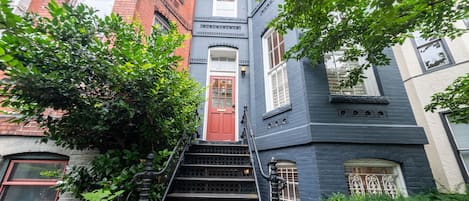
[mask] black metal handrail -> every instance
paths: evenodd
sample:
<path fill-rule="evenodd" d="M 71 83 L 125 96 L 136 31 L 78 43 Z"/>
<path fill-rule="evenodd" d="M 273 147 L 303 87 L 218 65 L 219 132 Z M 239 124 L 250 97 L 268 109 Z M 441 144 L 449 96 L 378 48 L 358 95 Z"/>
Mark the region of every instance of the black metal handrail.
<path fill-rule="evenodd" d="M 153 170 L 153 166 L 154 154 L 152 153 L 148 154 L 144 164 L 144 168 L 143 172 L 138 172 L 140 173 L 135 174 L 132 181 L 141 180 L 141 184 L 139 196 L 139 201 L 149 201 L 150 189 L 151 185 L 155 179 L 167 172 L 168 168 L 173 161 L 176 156 L 180 156 L 174 168 L 172 168 L 172 172 L 168 173 L 168 175 L 171 174 L 171 177 L 166 182 L 168 186 L 163 196 L 163 200 L 164 200 L 168 192 L 170 184 L 171 184 L 174 178 L 176 171 L 180 164 L 184 155 L 184 154 L 192 140 L 193 135 L 188 136 L 184 134 L 180 138 L 177 143 L 174 147 L 170 156 L 166 162 L 164 163 L 164 167 L 157 171 Z M 131 196 L 129 195 L 127 199 Z"/>
<path fill-rule="evenodd" d="M 168 169 L 174 160 L 175 156 L 180 156 L 179 157 L 174 167 L 170 168 L 172 172 L 167 173 L 172 176 L 164 181 L 168 184 L 162 199 L 164 201 L 169 191 L 169 188 L 174 179 L 176 172 L 180 165 L 183 159 L 185 151 L 187 150 L 193 139 L 194 135 L 198 135 L 197 132 L 191 135 L 187 135 L 185 131 L 183 133 L 174 147 L 170 156 L 162 168 L 158 171 L 153 170 L 153 166 L 154 154 L 152 153 L 148 154 L 144 166 L 144 171 L 138 173 L 133 176 L 132 182 L 135 182 L 137 180 L 141 180 L 141 184 L 139 196 L 139 201 L 149 201 L 150 192 L 150 188 L 153 181 L 155 179 L 166 173 Z M 129 194 L 126 200 L 128 200 L 131 194 Z M 198 117 L 198 113 L 196 112 L 196 116 Z"/>
<path fill-rule="evenodd" d="M 244 106 L 243 116 L 241 122 L 244 125 L 242 133 L 242 137 L 245 138 L 248 144 L 249 150 L 251 157 L 251 162 L 253 165 L 254 171 L 256 166 L 254 163 L 255 162 L 253 158 L 255 156 L 259 169 L 258 167 L 260 173 L 263 178 L 270 182 L 271 188 L 272 189 L 271 194 L 271 201 L 279 201 L 279 194 L 281 190 L 285 187 L 286 182 L 284 178 L 278 176 L 277 169 L 277 165 L 276 167 L 277 162 L 275 158 L 272 158 L 268 165 L 270 168 L 269 176 L 264 172 L 262 164 L 259 155 L 257 147 L 255 140 L 255 136 L 252 127 L 248 114 L 248 107 Z M 253 155 L 254 152 L 254 156 Z"/>

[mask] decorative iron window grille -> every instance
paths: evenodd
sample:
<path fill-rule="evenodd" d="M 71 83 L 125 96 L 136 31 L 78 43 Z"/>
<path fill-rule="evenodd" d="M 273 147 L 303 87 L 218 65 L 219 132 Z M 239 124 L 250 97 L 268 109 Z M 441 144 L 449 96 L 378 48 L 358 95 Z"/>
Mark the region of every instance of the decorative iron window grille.
<path fill-rule="evenodd" d="M 403 183 L 402 175 L 399 166 L 393 162 L 375 159 L 368 159 L 366 160 L 353 160 L 345 163 L 345 175 L 349 192 L 350 195 L 377 194 L 387 195 L 394 198 L 400 195 L 406 195 L 405 186 Z"/>
<path fill-rule="evenodd" d="M 280 193 L 280 197 L 279 195 L 280 200 L 285 201 L 300 201 L 299 190 L 298 173 L 297 169 L 296 164 L 287 162 L 280 162 L 277 164 L 277 168 L 278 176 L 282 177 L 286 181 L 286 185 Z"/>

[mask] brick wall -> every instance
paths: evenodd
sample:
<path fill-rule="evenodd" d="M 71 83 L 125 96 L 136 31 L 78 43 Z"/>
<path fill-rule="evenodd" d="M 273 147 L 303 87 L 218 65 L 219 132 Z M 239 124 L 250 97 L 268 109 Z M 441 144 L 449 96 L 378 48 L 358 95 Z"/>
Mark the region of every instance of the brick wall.
<path fill-rule="evenodd" d="M 192 27 L 194 12 L 195 4 L 195 0 L 188 0 L 184 1 L 184 4 L 181 4 L 179 0 L 160 0 L 156 1 L 155 10 L 164 16 L 170 21 L 176 23 L 178 30 L 181 34 L 185 34 L 187 37 L 182 46 L 175 51 L 175 55 L 181 56 L 183 59 L 178 69 L 179 70 L 188 70 L 190 54 L 191 44 Z M 142 0 L 140 1 L 146 1 Z"/>
<path fill-rule="evenodd" d="M 187 35 L 187 40 L 184 41 L 183 46 L 175 51 L 175 54 L 182 57 L 183 59 L 178 70 L 187 70 L 189 65 L 188 64 L 191 41 L 191 37 L 194 8 L 195 4 L 195 0 L 186 0 L 183 5 L 179 0 L 115 0 L 113 10 L 113 12 L 122 16 L 125 21 L 130 22 L 135 19 L 141 22 L 146 33 L 150 33 L 153 23 L 153 16 L 156 11 L 160 13 L 171 21 L 176 23 L 180 33 Z M 8 120 L 12 118 L 12 116 L 5 115 L 0 117 L 0 135 L 41 136 L 44 130 L 38 128 L 37 123 L 17 124 L 8 122 Z M 44 16 L 50 16 L 47 10 L 47 5 L 51 0 L 32 0 L 29 6 L 28 11 Z M 67 2 L 67 0 L 55 0 L 59 3 Z M 0 108 L 1 110 L 11 112 L 6 108 Z M 0 72 L 0 79 L 4 74 Z"/>

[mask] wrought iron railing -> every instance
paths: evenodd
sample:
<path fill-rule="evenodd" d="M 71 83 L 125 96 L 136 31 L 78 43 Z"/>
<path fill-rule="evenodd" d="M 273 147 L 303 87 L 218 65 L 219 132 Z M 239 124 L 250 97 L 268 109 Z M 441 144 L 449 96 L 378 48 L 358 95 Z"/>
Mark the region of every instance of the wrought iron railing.
<path fill-rule="evenodd" d="M 139 196 L 139 201 L 150 201 L 150 190 L 152 183 L 153 185 L 154 180 L 158 180 L 158 183 L 165 183 L 167 187 L 162 197 L 164 201 L 170 189 L 171 184 L 175 177 L 178 169 L 183 159 L 185 151 L 188 149 L 194 137 L 198 138 L 198 134 L 197 132 L 193 134 L 189 135 L 184 131 L 176 144 L 173 149 L 171 154 L 167 160 L 164 165 L 159 171 L 154 171 L 153 166 L 154 154 L 151 153 L 147 155 L 144 166 L 143 172 L 138 173 L 133 177 L 132 182 L 140 181 Z M 199 118 L 197 111 L 195 114 L 196 118 Z M 126 199 L 127 201 L 130 197 L 130 192 Z M 166 176 L 170 175 L 170 177 Z"/>
<path fill-rule="evenodd" d="M 274 201 L 278 201 L 281 190 L 285 187 L 285 179 L 279 176 L 277 170 L 277 160 L 274 158 L 272 158 L 268 165 L 270 168 L 269 174 L 266 174 L 263 169 L 263 166 L 260 159 L 255 139 L 255 135 L 253 131 L 251 123 L 249 119 L 248 111 L 248 107 L 244 106 L 243 116 L 242 119 L 241 124 L 243 124 L 242 138 L 246 140 L 248 145 L 251 158 L 251 162 L 253 166 L 253 170 L 256 171 L 256 163 L 257 161 L 257 166 L 259 170 L 260 175 L 270 183 L 271 189 L 271 198 L 270 200 Z"/>
<path fill-rule="evenodd" d="M 193 134 L 188 136 L 184 134 L 182 135 L 173 149 L 171 154 L 167 161 L 165 162 L 163 167 L 158 171 L 154 171 L 153 166 L 154 154 L 151 153 L 147 155 L 144 166 L 144 171 L 136 174 L 134 177 L 133 181 L 140 180 L 139 197 L 139 201 L 150 201 L 150 188 L 154 181 L 158 179 L 158 183 L 166 183 L 167 187 L 163 196 L 162 200 L 164 200 L 169 190 L 170 185 L 174 179 L 177 170 L 182 162 L 185 151 L 187 150 L 193 138 Z M 170 174 L 170 177 L 165 176 Z"/>

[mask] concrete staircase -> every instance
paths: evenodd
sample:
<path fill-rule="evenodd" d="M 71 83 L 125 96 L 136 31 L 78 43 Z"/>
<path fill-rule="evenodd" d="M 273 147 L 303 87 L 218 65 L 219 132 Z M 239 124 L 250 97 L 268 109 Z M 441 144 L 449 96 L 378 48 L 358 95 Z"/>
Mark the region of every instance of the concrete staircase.
<path fill-rule="evenodd" d="M 171 201 L 183 201 L 187 200 L 210 201 L 231 201 L 235 200 L 252 201 L 258 200 L 258 197 L 255 179 L 250 161 L 248 146 L 243 144 L 229 143 L 222 142 L 218 143 L 198 142 L 190 146 L 189 150 L 185 153 L 184 160 L 179 169 L 170 187 L 166 200 Z"/>

